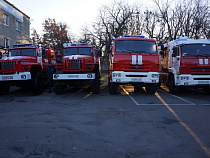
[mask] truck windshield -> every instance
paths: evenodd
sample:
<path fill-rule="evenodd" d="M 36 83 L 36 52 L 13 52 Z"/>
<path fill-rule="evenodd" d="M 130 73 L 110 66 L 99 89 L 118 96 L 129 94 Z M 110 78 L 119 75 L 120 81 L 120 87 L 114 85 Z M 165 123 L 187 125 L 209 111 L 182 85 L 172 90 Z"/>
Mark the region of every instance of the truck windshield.
<path fill-rule="evenodd" d="M 73 55 L 77 55 L 77 48 L 76 47 L 74 48 L 65 48 L 64 51 L 64 55 L 66 56 Z"/>
<path fill-rule="evenodd" d="M 182 56 L 210 56 L 210 44 L 187 44 L 185 46 L 184 44 L 181 48 L 182 54 Z"/>
<path fill-rule="evenodd" d="M 34 49 L 11 49 L 13 50 L 9 50 L 9 55 L 12 56 L 36 56 L 36 50 Z"/>
<path fill-rule="evenodd" d="M 92 48 L 87 48 L 83 47 L 85 48 L 79 48 L 79 54 L 82 55 L 91 55 L 92 53 Z"/>
<path fill-rule="evenodd" d="M 133 52 L 140 53 L 157 53 L 156 48 L 156 43 L 152 41 L 148 41 L 136 40 L 118 40 L 120 41 L 116 41 L 115 52 L 122 52 L 135 53 Z"/>

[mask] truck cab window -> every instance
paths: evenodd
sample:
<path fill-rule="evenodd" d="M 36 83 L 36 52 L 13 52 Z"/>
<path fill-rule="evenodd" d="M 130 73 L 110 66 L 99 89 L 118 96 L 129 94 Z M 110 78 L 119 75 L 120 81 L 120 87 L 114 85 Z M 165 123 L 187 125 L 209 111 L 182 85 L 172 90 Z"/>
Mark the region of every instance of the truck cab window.
<path fill-rule="evenodd" d="M 21 52 L 21 56 L 36 56 L 36 54 L 35 49 L 22 49 Z"/>
<path fill-rule="evenodd" d="M 181 47 L 183 57 L 184 56 L 210 56 L 210 44 L 187 44 Z"/>
<path fill-rule="evenodd" d="M 120 41 L 116 41 L 115 50 L 116 52 L 120 52 L 137 53 L 157 53 L 156 48 L 156 43 L 152 41 L 148 41 L 134 40 L 118 40 Z"/>
<path fill-rule="evenodd" d="M 20 49 L 15 49 L 13 50 L 9 50 L 9 54 L 10 58 L 12 56 L 20 56 Z"/>
<path fill-rule="evenodd" d="M 65 56 L 72 55 L 77 55 L 77 48 L 67 48 L 65 49 L 64 50 L 64 54 Z"/>
<path fill-rule="evenodd" d="M 82 55 L 91 55 L 92 53 L 92 48 L 79 48 L 79 54 Z"/>

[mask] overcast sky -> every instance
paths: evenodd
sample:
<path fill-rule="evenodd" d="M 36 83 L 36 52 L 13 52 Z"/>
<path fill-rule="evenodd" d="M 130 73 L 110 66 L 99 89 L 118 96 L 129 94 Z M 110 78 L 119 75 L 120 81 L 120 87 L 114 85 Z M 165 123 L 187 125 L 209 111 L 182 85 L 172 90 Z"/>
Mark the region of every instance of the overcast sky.
<path fill-rule="evenodd" d="M 84 25 L 90 26 L 93 21 L 96 21 L 97 15 L 99 13 L 99 9 L 102 5 L 106 5 L 111 3 L 114 1 L 112 0 L 7 0 L 11 3 L 14 4 L 17 8 L 30 17 L 31 23 L 30 29 L 35 28 L 39 34 L 41 34 L 43 29 L 42 24 L 48 17 L 57 19 L 56 20 L 56 22 L 63 22 L 67 24 L 68 25 L 71 32 L 72 33 L 80 37 L 81 31 Z M 128 2 L 131 4 L 141 4 L 144 2 L 153 1 L 151 0 L 125 0 L 123 1 Z"/>

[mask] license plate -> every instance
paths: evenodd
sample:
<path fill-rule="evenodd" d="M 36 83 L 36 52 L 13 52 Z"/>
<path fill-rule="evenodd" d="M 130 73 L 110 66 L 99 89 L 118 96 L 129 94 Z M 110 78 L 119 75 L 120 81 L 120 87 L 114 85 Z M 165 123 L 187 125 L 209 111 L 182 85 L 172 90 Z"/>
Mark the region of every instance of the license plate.
<path fill-rule="evenodd" d="M 78 78 L 78 75 L 69 75 L 66 77 L 71 78 Z"/>
<path fill-rule="evenodd" d="M 13 76 L 2 76 L 2 79 L 5 80 L 13 79 Z"/>
<path fill-rule="evenodd" d="M 209 81 L 198 81 L 198 84 L 209 84 Z"/>
<path fill-rule="evenodd" d="M 139 82 L 142 81 L 142 78 L 131 78 L 131 81 Z"/>

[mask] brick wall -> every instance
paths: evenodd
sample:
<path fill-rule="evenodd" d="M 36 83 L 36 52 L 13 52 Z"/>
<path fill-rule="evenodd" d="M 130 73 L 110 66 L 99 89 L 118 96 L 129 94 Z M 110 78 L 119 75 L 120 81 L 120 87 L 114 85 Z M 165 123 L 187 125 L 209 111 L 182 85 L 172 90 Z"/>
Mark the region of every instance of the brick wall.
<path fill-rule="evenodd" d="M 13 44 L 20 43 L 29 43 L 30 39 L 30 18 L 24 14 L 23 15 L 23 21 L 21 21 L 14 16 L 10 14 L 1 8 L 0 9 L 0 46 L 4 46 L 4 44 L 5 38 L 10 40 L 9 41 L 10 45 L 8 46 L 12 47 Z M 9 16 L 9 24 L 8 26 L 4 25 L 3 20 L 3 15 L 5 14 Z M 17 31 L 16 28 L 16 21 L 19 21 L 20 23 L 20 31 Z"/>

